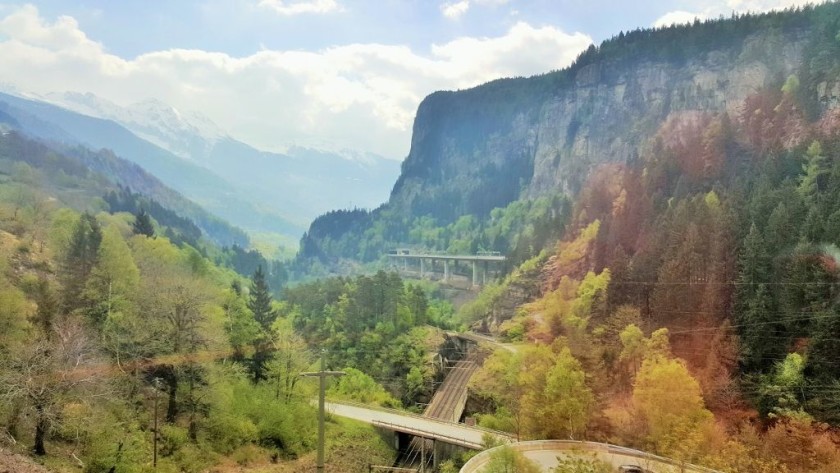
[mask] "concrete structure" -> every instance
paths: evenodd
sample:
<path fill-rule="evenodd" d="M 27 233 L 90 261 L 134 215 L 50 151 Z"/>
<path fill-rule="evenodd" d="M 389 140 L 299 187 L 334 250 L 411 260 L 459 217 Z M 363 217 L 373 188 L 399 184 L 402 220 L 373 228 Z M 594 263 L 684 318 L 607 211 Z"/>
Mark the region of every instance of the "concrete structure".
<path fill-rule="evenodd" d="M 448 444 L 479 450 L 483 449 L 483 439 L 486 434 L 496 441 L 503 443 L 510 443 L 515 439 L 507 433 L 469 426 L 463 424 L 433 419 L 396 410 L 383 408 L 376 408 L 358 404 L 343 402 L 327 402 L 326 407 L 328 412 L 336 415 L 353 419 L 396 432 L 400 432 Z"/>
<path fill-rule="evenodd" d="M 602 443 L 562 440 L 540 440 L 515 443 L 508 445 L 539 465 L 543 471 L 548 472 L 558 465 L 558 457 L 572 456 L 587 459 L 596 459 L 607 463 L 615 467 L 617 472 L 619 467 L 633 465 L 641 468 L 652 473 L 722 473 L 714 470 L 685 463 L 636 450 Z M 473 457 L 461 468 L 460 473 L 482 473 L 493 455 L 500 447 L 492 449 L 486 450 Z"/>
<path fill-rule="evenodd" d="M 451 265 L 458 263 L 470 263 L 472 267 L 472 286 L 477 287 L 486 284 L 490 264 L 506 262 L 506 257 L 496 253 L 472 255 L 453 255 L 419 252 L 414 254 L 409 250 L 400 249 L 387 254 L 398 268 L 398 263 L 402 261 L 403 272 L 408 272 L 410 260 L 419 262 L 419 275 L 421 279 L 426 277 L 430 272 L 434 272 L 435 262 L 443 262 L 443 282 L 450 282 L 452 271 Z"/>
<path fill-rule="evenodd" d="M 486 343 L 503 349 L 515 353 L 518 351 L 518 345 L 510 343 L 503 343 L 498 341 L 493 337 L 472 332 L 460 332 L 446 331 L 445 333 L 448 337 L 463 340 L 465 344 L 469 342 L 477 344 Z"/>

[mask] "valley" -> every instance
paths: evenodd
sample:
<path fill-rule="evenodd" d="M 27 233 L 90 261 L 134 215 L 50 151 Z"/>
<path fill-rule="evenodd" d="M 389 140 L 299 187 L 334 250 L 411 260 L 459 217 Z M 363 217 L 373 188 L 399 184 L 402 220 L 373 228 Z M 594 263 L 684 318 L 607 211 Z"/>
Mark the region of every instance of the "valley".
<path fill-rule="evenodd" d="M 438 90 L 417 98 L 407 155 L 402 163 L 367 151 L 290 145 L 269 150 L 239 139 L 199 112 L 183 112 L 158 99 L 119 102 L 73 89 L 34 93 L 0 83 L 0 133 L 0 469 L 11 471 L 240 473 L 416 471 L 425 473 L 510 472 L 585 473 L 631 472 L 830 473 L 840 466 L 840 122 L 840 3 L 830 2 L 630 29 L 585 48 L 563 67 Z M 305 95 L 322 94 L 330 114 L 359 112 L 345 102 L 367 94 L 347 84 L 337 95 L 312 76 Z M 315 59 L 299 50 L 274 59 L 290 70 Z M 15 15 L 0 21 L 0 49 L 13 41 Z M 382 90 L 412 97 L 408 86 L 373 80 Z M 376 49 L 376 61 L 392 60 L 407 47 Z M 433 10 L 447 17 L 491 6 L 466 2 L 462 13 Z M 174 48 L 166 53 L 183 58 L 199 52 Z M 237 67 L 217 57 L 232 81 Z M 326 391 L 326 412 L 318 412 L 318 395 Z M 288 14 L 294 4 L 265 2 Z M 320 443 L 319 416 L 325 417 L 325 444 Z M 319 394 L 318 376 L 330 374 Z M 66 17 L 53 27 L 74 27 Z M 388 135 L 372 127 L 371 139 Z"/>

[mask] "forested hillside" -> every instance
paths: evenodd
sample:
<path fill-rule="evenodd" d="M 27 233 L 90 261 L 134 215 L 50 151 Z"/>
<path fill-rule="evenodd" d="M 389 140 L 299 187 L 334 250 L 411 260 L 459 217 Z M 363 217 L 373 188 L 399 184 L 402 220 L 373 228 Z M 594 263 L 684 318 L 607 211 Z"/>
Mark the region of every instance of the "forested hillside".
<path fill-rule="evenodd" d="M 54 471 L 125 472 L 157 470 L 198 472 L 212 468 L 272 467 L 289 473 L 313 468 L 317 415 L 310 402 L 317 386 L 300 378 L 300 373 L 315 368 L 319 356 L 325 356 L 329 367 L 345 368 L 348 376 L 329 389 L 334 397 L 400 408 L 428 398 L 440 369 L 431 356 L 442 342 L 440 327 L 450 326 L 453 307 L 392 274 L 317 282 L 287 290 L 284 269 L 252 249 L 216 247 L 193 222 L 151 198 L 121 186 L 77 160 L 9 131 L 0 136 L 0 442 L 4 459 L 10 451 L 29 454 Z M 372 427 L 332 418 L 328 425 L 331 454 L 341 459 L 345 471 L 366 471 L 368 462 L 393 463 L 395 451 Z M 378 312 L 364 312 L 366 307 L 380 307 Z"/>
<path fill-rule="evenodd" d="M 524 438 L 585 438 L 626 445 L 732 472 L 781 471 L 835 471 L 840 461 L 837 433 L 840 417 L 838 270 L 840 210 L 840 4 L 830 3 L 796 10 L 624 33 L 582 54 L 571 68 L 537 77 L 499 80 L 467 91 L 434 93 L 418 108 L 411 151 L 388 204 L 372 212 L 332 212 L 315 221 L 302 241 L 299 264 L 313 258 L 327 265 L 343 258 L 373 260 L 399 244 L 463 254 L 483 249 L 506 252 L 517 266 L 461 310 L 464 322 L 509 341 L 526 343 L 518 352 L 497 351 L 472 382 L 473 409 L 483 425 L 517 433 Z"/>
<path fill-rule="evenodd" d="M 70 147 L 79 146 L 95 150 L 106 149 L 146 170 L 168 186 L 224 219 L 254 231 L 265 231 L 291 235 L 299 234 L 299 227 L 286 219 L 275 209 L 269 209 L 259 203 L 259 199 L 233 184 L 221 176 L 193 162 L 178 157 L 164 149 L 140 138 L 115 122 L 87 116 L 46 103 L 0 93 L 0 121 L 5 115 L 4 126 L 37 139 Z"/>

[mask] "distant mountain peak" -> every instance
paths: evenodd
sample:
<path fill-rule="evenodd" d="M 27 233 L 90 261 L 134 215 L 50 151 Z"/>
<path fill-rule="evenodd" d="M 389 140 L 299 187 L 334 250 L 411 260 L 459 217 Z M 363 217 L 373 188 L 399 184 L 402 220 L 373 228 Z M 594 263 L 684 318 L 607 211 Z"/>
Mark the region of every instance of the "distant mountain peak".
<path fill-rule="evenodd" d="M 137 135 L 185 159 L 199 160 L 218 140 L 228 135 L 209 118 L 194 111 L 183 112 L 174 107 L 155 98 L 149 98 L 124 107 L 90 93 L 69 92 L 49 93 L 41 99 L 83 114 L 114 121 L 124 126 Z"/>

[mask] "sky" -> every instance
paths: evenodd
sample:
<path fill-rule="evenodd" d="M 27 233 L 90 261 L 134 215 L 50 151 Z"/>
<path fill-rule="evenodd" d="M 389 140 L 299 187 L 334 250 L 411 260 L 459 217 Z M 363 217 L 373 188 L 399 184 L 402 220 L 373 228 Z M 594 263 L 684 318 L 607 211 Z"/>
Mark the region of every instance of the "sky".
<path fill-rule="evenodd" d="M 500 77 L 529 76 L 567 67 L 584 48 L 624 31 L 746 12 L 758 12 L 810 3 L 798 0 L 233 0 L 85 0 L 81 1 L 47 0 L 20 3 L 0 0 L 0 89 L 39 95 L 67 91 L 93 94 L 123 106 L 153 98 L 185 111 L 201 113 L 235 138 L 267 151 L 280 151 L 293 144 L 373 152 L 390 159 L 403 160 L 409 150 L 414 113 L 424 97 L 435 91 L 469 88 Z"/>

